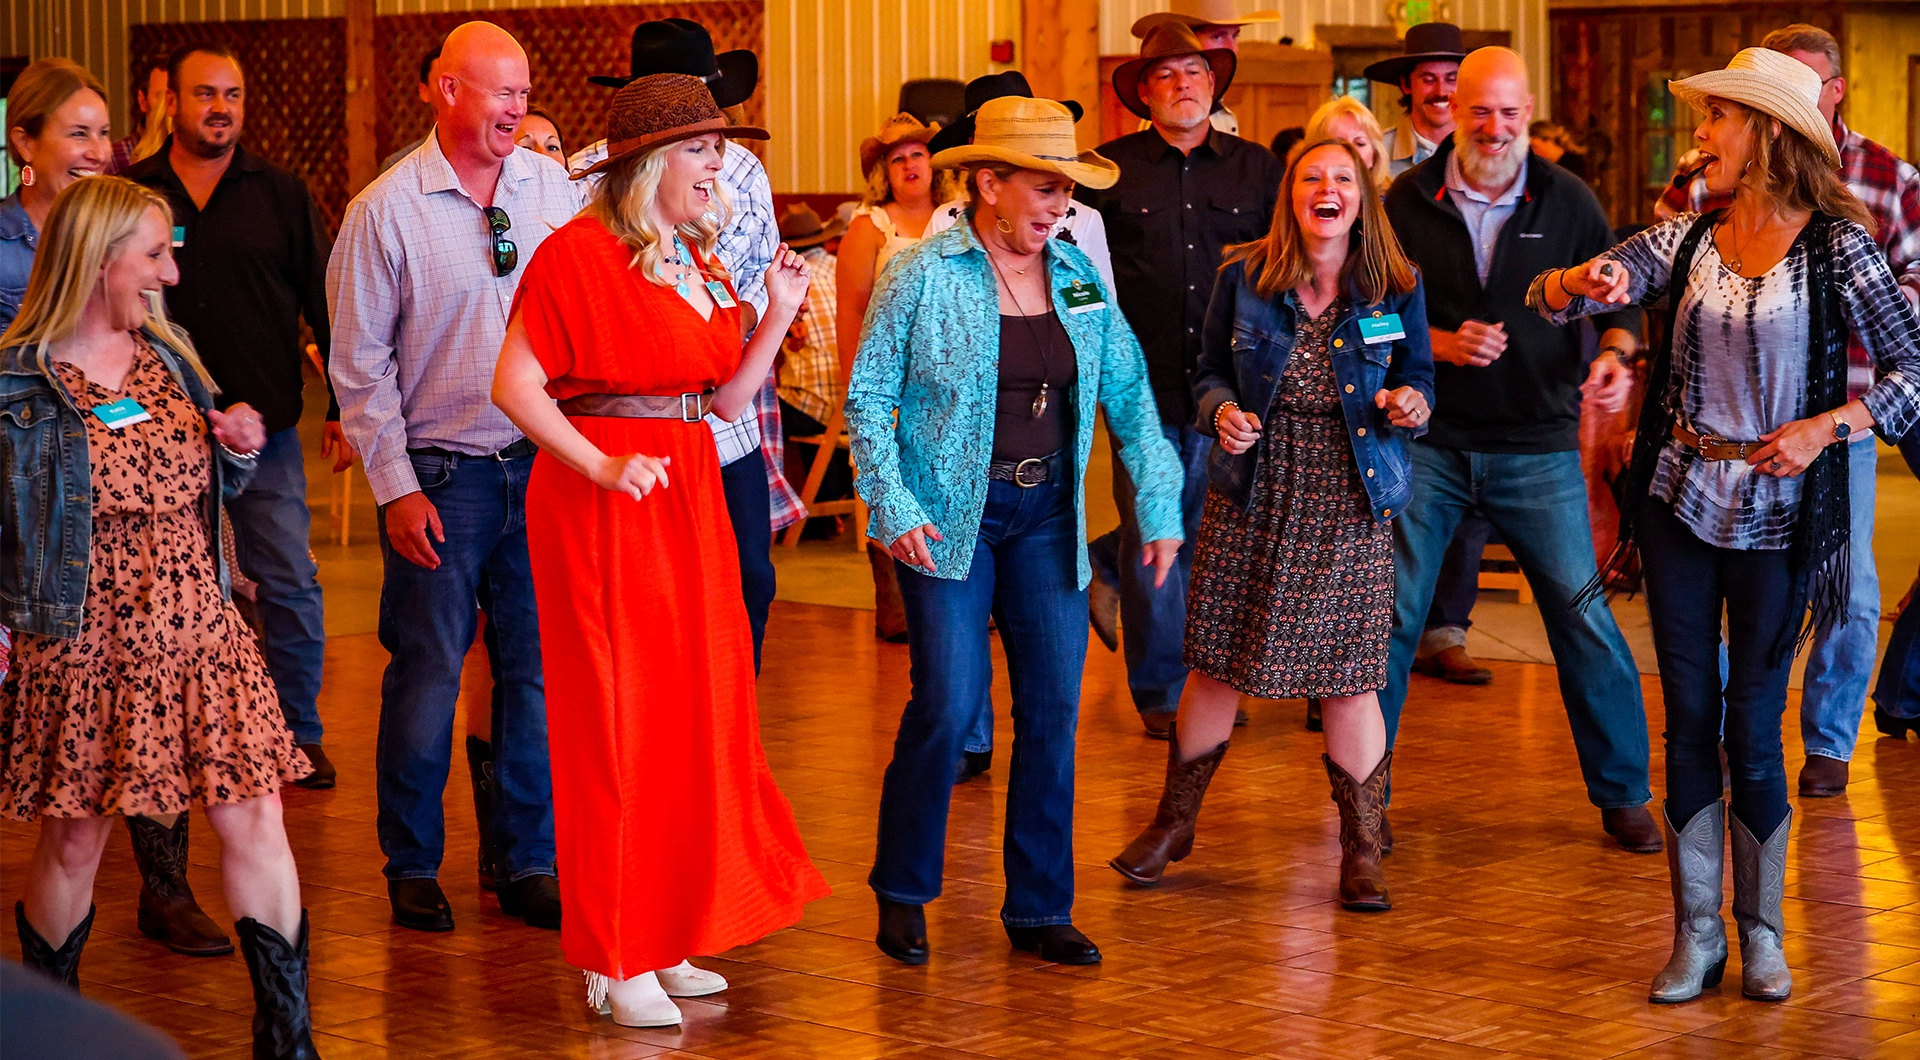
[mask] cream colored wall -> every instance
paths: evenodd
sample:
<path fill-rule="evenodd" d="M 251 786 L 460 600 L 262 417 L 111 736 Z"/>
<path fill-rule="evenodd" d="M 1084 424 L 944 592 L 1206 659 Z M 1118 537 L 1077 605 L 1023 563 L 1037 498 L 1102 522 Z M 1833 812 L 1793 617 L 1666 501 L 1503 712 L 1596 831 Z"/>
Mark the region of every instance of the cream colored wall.
<path fill-rule="evenodd" d="M 1920 12 L 1855 12 L 1845 15 L 1844 36 L 1846 41 L 1845 70 L 1849 89 L 1841 111 L 1849 127 L 1886 146 L 1903 157 L 1910 157 L 1909 132 L 1909 57 L 1920 53 Z"/>
<path fill-rule="evenodd" d="M 1455 23 L 1467 29 L 1509 30 L 1514 48 L 1527 60 L 1536 98 L 1536 115 L 1543 118 L 1549 115 L 1551 91 L 1547 0 L 1448 0 Z M 1390 26 L 1386 0 L 1238 0 L 1240 11 L 1277 10 L 1283 17 L 1276 23 L 1249 26 L 1242 32 L 1245 39 L 1277 41 L 1282 36 L 1292 37 L 1296 45 L 1312 48 L 1315 25 Z M 1102 0 L 1101 29 L 1102 55 L 1137 54 L 1139 42 L 1129 34 L 1131 25 L 1139 16 L 1170 8 L 1169 0 Z"/>

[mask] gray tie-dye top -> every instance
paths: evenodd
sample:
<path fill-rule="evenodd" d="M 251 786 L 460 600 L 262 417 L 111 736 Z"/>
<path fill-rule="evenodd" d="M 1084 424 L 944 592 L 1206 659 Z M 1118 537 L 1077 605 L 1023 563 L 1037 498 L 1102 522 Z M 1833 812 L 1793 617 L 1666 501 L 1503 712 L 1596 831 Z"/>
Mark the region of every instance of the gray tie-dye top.
<path fill-rule="evenodd" d="M 1700 435 L 1749 442 L 1786 423 L 1830 411 L 1803 408 L 1808 375 L 1809 335 L 1809 251 L 1803 236 L 1781 262 L 1760 277 L 1744 278 L 1724 265 L 1710 233 L 1696 248 L 1677 316 L 1668 398 L 1682 424 Z M 1920 325 L 1865 228 L 1842 220 L 1830 226 L 1834 277 L 1841 282 L 1840 303 L 1846 322 L 1873 358 L 1881 378 L 1862 398 L 1883 437 L 1898 438 L 1920 417 Z M 1803 479 L 1763 474 L 1742 460 L 1706 461 L 1675 439 L 1666 440 L 1649 491 L 1674 505 L 1676 514 L 1706 543 L 1739 550 L 1787 548 L 1798 510 Z M 1664 299 L 1677 249 L 1698 215 L 1686 213 L 1641 232 L 1604 255 L 1627 266 L 1633 303 Z M 1536 279 L 1528 303 L 1557 324 L 1613 308 L 1578 297 L 1558 314 L 1545 311 L 1544 286 L 1551 272 Z"/>

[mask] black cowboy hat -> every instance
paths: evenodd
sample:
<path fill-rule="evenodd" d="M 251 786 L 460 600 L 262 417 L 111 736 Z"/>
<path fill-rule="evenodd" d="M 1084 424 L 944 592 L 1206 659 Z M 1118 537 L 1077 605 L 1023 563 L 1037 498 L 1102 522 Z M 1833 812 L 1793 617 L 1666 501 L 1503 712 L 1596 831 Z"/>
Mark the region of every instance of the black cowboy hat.
<path fill-rule="evenodd" d="M 964 95 L 965 115 L 941 130 L 928 141 L 929 151 L 936 153 L 949 148 L 970 144 L 973 138 L 975 114 L 983 104 L 994 99 L 1009 97 L 1034 98 L 1029 82 L 1019 70 L 1009 70 L 976 78 L 966 84 Z M 1085 109 L 1078 102 L 1070 100 L 1058 101 L 1067 108 L 1076 122 L 1082 118 Z"/>
<path fill-rule="evenodd" d="M 1460 28 L 1456 25 L 1440 22 L 1431 22 L 1409 27 L 1404 41 L 1403 54 L 1374 63 L 1365 68 L 1364 73 L 1368 80 L 1397 85 L 1421 63 L 1440 61 L 1460 62 L 1467 53 Z"/>
<path fill-rule="evenodd" d="M 640 23 L 632 34 L 629 76 L 591 75 L 588 82 L 617 89 L 640 77 L 664 73 L 684 74 L 702 78 L 721 108 L 739 105 L 750 97 L 758 82 L 758 59 L 754 52 L 744 49 L 715 54 L 710 33 L 698 23 L 686 19 L 671 18 Z"/>

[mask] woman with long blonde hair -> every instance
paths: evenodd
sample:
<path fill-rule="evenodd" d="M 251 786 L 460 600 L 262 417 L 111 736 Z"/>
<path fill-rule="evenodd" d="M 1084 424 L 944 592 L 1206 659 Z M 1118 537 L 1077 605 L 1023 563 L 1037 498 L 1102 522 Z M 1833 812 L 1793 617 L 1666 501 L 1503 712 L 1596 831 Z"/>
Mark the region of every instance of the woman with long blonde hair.
<path fill-rule="evenodd" d="M 1392 761 L 1376 693 L 1385 683 L 1394 601 L 1392 520 L 1411 496 L 1410 439 L 1425 431 L 1432 403 L 1432 364 L 1422 282 L 1393 235 L 1363 156 L 1351 143 L 1335 138 L 1310 143 L 1288 168 L 1268 236 L 1228 250 L 1212 296 L 1193 382 L 1201 429 L 1219 438 L 1209 461 L 1210 488 L 1194 554 L 1184 658 L 1190 672 L 1170 742 L 1165 789 L 1154 822 L 1109 864 L 1133 883 L 1157 884 L 1169 863 L 1190 854 L 1201 800 L 1227 749 L 1239 697 L 1318 698 L 1323 703 L 1327 769 L 1341 824 L 1340 902 L 1346 909 L 1368 911 L 1391 907 L 1381 868 L 1385 798 Z"/>
<path fill-rule="evenodd" d="M 1383 142 L 1383 132 L 1373 112 L 1353 97 L 1343 95 L 1331 99 L 1316 110 L 1305 127 L 1305 135 L 1283 161 L 1290 164 L 1309 146 L 1331 139 L 1345 141 L 1353 147 L 1368 171 L 1375 194 L 1383 197 L 1393 178 L 1389 156 Z"/>
<path fill-rule="evenodd" d="M 120 177 L 100 176 L 74 183 L 54 202 L 19 314 L 0 341 L 0 505 L 14 562 L 0 567 L 0 619 L 17 632 L 13 666 L 0 689 L 0 814 L 42 824 L 16 920 L 26 963 L 77 988 L 80 957 L 93 923 L 92 882 L 113 815 L 174 814 L 199 801 L 222 842 L 222 873 L 255 991 L 254 1056 L 314 1058 L 307 998 L 307 921 L 281 815 L 278 787 L 311 769 L 288 730 L 255 640 L 231 604 L 219 541 L 222 499 L 243 487 L 266 435 L 259 415 L 243 403 L 216 411 L 211 385 L 185 337 L 154 312 L 162 288 L 179 280 L 171 252 L 171 215 L 164 196 Z"/>
<path fill-rule="evenodd" d="M 769 308 L 743 351 L 735 287 L 715 263 L 715 243 L 731 212 L 719 176 L 730 139 L 767 137 L 759 128 L 726 126 L 704 82 L 692 76 L 665 74 L 639 78 L 619 90 L 608 113 L 609 157 L 581 175 L 606 174 L 589 209 L 547 238 L 527 266 L 495 372 L 493 401 L 539 448 L 527 494 L 527 524 L 544 666 L 564 955 L 587 973 L 589 1002 L 624 1026 L 669 1026 L 682 1020 L 673 999 L 724 991 L 726 979 L 686 961 L 756 940 L 797 920 L 805 903 L 829 892 L 806 855 L 790 808 L 774 783 L 759 742 L 752 643 L 715 445 L 704 414 L 731 421 L 746 413 L 807 291 L 807 266 L 782 246 L 766 274 Z"/>

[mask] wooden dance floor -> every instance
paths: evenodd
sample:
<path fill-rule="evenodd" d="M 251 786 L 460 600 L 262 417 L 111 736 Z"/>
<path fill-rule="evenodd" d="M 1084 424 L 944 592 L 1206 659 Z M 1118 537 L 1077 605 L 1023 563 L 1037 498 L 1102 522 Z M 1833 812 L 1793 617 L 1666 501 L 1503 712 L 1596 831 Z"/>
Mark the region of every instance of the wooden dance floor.
<path fill-rule="evenodd" d="M 1153 813 L 1166 745 L 1144 739 L 1126 696 L 1120 658 L 1093 646 L 1080 725 L 1077 922 L 1105 951 L 1104 965 L 1068 970 L 1010 950 L 998 922 L 1004 787 L 1010 732 L 1003 679 L 995 770 L 954 792 L 945 898 L 928 907 L 933 962 L 904 968 L 873 948 L 874 902 L 864 882 L 872 853 L 879 783 L 907 687 L 906 649 L 873 641 L 870 612 L 776 603 L 760 696 L 766 748 L 816 861 L 835 888 L 796 928 L 703 963 L 730 977 L 729 992 L 684 1003 L 681 1030 L 627 1030 L 586 1010 L 580 976 L 561 961 L 556 936 L 505 917 L 475 882 L 474 824 L 463 756 L 457 752 L 446 801 L 449 842 L 442 878 L 459 924 L 449 935 L 392 927 L 375 833 L 373 750 L 383 652 L 370 634 L 331 640 L 322 709 L 341 782 L 334 792 L 286 791 L 287 818 L 313 921 L 313 1011 L 326 1058 L 880 1058 L 1388 1058 L 1451 1060 L 1508 1055 L 1567 1060 L 1608 1057 L 1920 1057 L 1920 743 L 1879 740 L 1867 722 L 1847 798 L 1797 802 L 1785 911 L 1795 994 L 1777 1006 L 1740 999 L 1736 958 L 1724 985 L 1691 1005 L 1649 1007 L 1645 987 L 1666 956 L 1671 933 L 1665 857 L 1629 855 L 1609 843 L 1585 797 L 1551 667 L 1496 661 L 1493 685 L 1469 690 L 1417 678 L 1396 760 L 1395 855 L 1385 862 L 1396 905 L 1388 914 L 1346 914 L 1332 901 L 1339 847 L 1317 736 L 1303 731 L 1301 703 L 1253 703 L 1207 801 L 1196 851 L 1155 891 L 1132 889 L 1103 864 Z M 252 998 L 243 960 L 176 957 L 134 931 L 137 880 L 127 841 L 117 827 L 98 880 L 99 918 L 81 968 L 85 992 L 171 1032 L 193 1057 L 244 1058 Z M 192 881 L 209 914 L 227 923 L 217 872 L 218 844 L 201 816 L 194 824 Z M 17 899 L 35 829 L 0 825 L 0 898 Z M 1788 710 L 1789 779 L 1801 764 L 1796 709 Z M 1658 684 L 1646 679 L 1659 790 Z"/>

